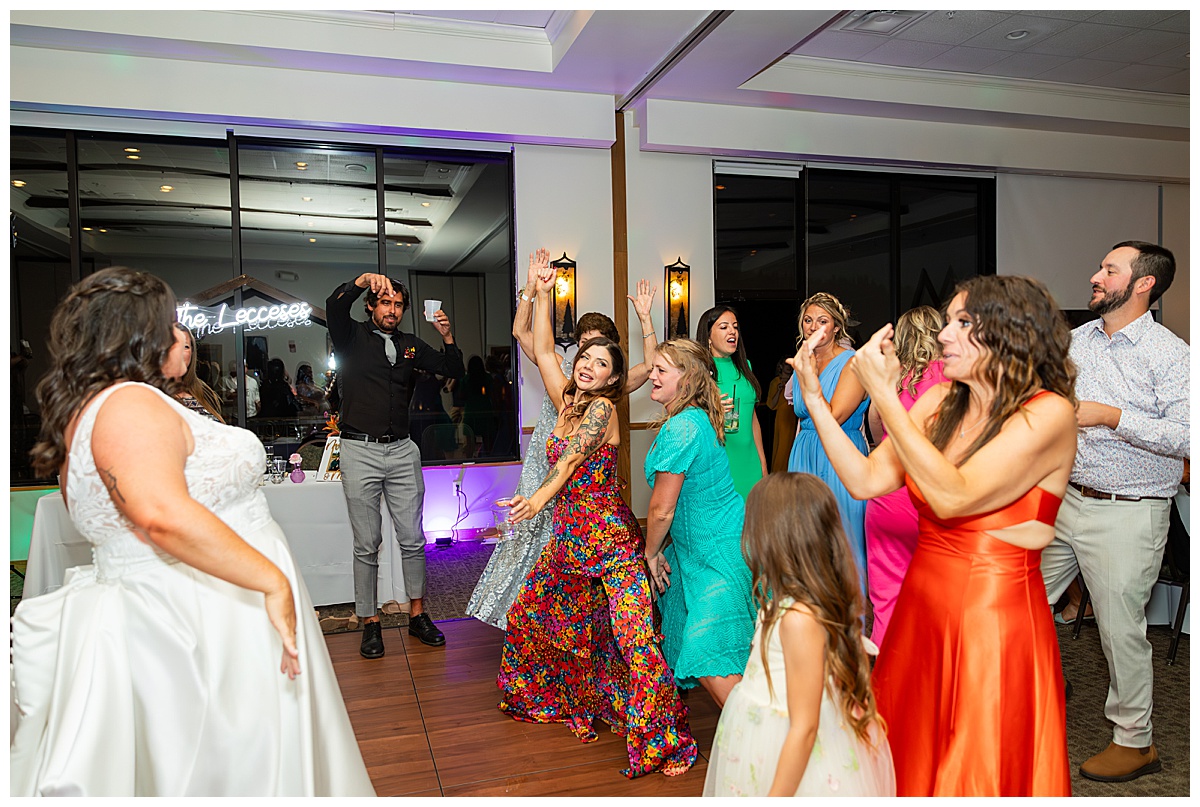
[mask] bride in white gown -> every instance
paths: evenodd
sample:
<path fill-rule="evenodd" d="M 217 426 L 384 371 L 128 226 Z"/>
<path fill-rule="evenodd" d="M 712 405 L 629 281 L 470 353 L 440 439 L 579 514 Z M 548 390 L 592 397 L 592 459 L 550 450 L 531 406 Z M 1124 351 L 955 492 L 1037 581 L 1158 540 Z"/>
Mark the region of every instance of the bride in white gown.
<path fill-rule="evenodd" d="M 16 722 L 10 753 L 10 795 L 374 795 L 304 583 L 258 488 L 266 453 L 254 434 L 201 417 L 163 393 L 188 341 L 174 337 L 174 295 L 158 277 L 113 267 L 84 278 L 59 304 L 51 324 L 52 368 L 39 388 L 44 430 L 32 458 L 42 474 L 58 470 L 72 520 L 93 546 L 93 565 L 70 570 L 61 589 L 20 603 L 12 621 L 12 695 Z"/>

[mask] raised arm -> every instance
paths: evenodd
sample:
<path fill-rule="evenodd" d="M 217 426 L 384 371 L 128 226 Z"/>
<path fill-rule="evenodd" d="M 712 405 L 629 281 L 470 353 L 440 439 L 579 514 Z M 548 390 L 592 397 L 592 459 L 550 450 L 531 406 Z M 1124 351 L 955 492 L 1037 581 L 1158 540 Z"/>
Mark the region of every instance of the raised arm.
<path fill-rule="evenodd" d="M 843 371 L 840 376 L 833 395 L 829 403 L 830 411 L 839 424 L 844 424 L 855 411 L 866 396 L 866 391 L 861 383 L 854 374 Z"/>
<path fill-rule="evenodd" d="M 1043 396 L 1027 404 L 1020 413 L 1009 418 L 996 436 L 960 466 L 955 466 L 928 439 L 919 424 L 934 412 L 941 398 L 931 391 L 920 398 L 910 412 L 905 411 L 895 391 L 899 373 L 889 324 L 876 333 L 856 357 L 853 369 L 878 405 L 879 413 L 890 435 L 884 443 L 915 482 L 936 515 L 946 518 L 989 512 L 1011 503 L 1040 482 L 1048 482 L 1047 489 L 1059 495 L 1065 489 L 1076 452 L 1075 412 L 1070 402 L 1058 395 Z"/>
<path fill-rule="evenodd" d="M 570 438 L 559 460 L 552 466 L 536 492 L 528 498 L 518 495 L 511 498 L 510 521 L 517 522 L 527 520 L 537 514 L 562 488 L 573 474 L 588 457 L 602 446 L 608 443 L 616 427 L 615 407 L 611 401 L 601 398 L 592 401 L 585 412 L 578 428 Z"/>
<path fill-rule="evenodd" d="M 832 413 L 830 404 L 823 396 L 817 372 L 812 346 L 818 342 L 821 335 L 819 332 L 801 344 L 795 356 L 787 361 L 795 370 L 795 375 L 800 391 L 824 450 L 834 469 L 852 497 L 861 500 L 874 498 L 898 489 L 904 484 L 904 469 L 886 441 L 867 456 L 863 455 L 841 428 L 841 424 Z M 843 380 L 852 373 L 842 371 Z M 853 362 L 860 360 L 857 354 Z"/>
<path fill-rule="evenodd" d="M 639 389 L 646 381 L 653 366 L 655 352 L 657 341 L 651 314 L 653 301 L 657 288 L 644 279 L 637 281 L 637 297 L 627 295 L 635 310 L 640 327 L 643 353 L 643 363 L 629 368 L 625 389 L 627 394 Z M 631 346 L 634 340 L 632 332 L 629 339 Z"/>
<path fill-rule="evenodd" d="M 562 371 L 562 360 L 554 349 L 553 332 L 553 301 L 551 295 L 555 280 L 555 271 L 547 265 L 539 269 L 537 288 L 537 310 L 534 319 L 534 360 L 538 367 L 546 391 L 556 409 L 561 411 L 563 407 L 563 393 L 567 380 Z"/>
<path fill-rule="evenodd" d="M 543 248 L 538 248 L 530 257 L 526 283 L 519 295 L 512 333 L 522 351 L 530 361 L 536 362 L 533 338 L 533 311 L 539 272 L 549 268 L 549 252 Z"/>
<path fill-rule="evenodd" d="M 128 387 L 115 391 L 98 412 L 92 438 L 92 453 L 99 474 L 115 506 L 135 527 L 139 536 L 166 553 L 195 568 L 234 585 L 264 593 L 267 616 L 283 642 L 282 671 L 293 677 L 299 672 L 295 633 L 296 617 L 291 586 L 282 571 L 189 494 L 184 473 L 187 456 L 195 449 L 191 433 L 183 418 L 155 392 L 146 388 Z"/>

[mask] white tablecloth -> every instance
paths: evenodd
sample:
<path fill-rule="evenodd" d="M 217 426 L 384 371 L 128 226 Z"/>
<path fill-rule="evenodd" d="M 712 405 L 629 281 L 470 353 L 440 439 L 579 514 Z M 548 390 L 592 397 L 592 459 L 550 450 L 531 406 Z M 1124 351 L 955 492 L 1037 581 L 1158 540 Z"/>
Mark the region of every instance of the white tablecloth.
<path fill-rule="evenodd" d="M 352 569 L 353 539 L 340 482 L 318 482 L 310 479 L 298 484 L 286 481 L 279 485 L 267 484 L 262 488 L 273 516 L 283 530 L 314 605 L 354 602 Z M 42 497 L 37 504 L 24 586 L 24 597 L 35 596 L 61 587 L 65 570 L 69 567 L 92 564 L 91 547 L 72 524 L 60 492 Z M 385 505 L 381 504 L 383 541 L 379 557 L 379 576 L 378 599 L 380 604 L 390 601 L 407 602 L 394 530 Z"/>

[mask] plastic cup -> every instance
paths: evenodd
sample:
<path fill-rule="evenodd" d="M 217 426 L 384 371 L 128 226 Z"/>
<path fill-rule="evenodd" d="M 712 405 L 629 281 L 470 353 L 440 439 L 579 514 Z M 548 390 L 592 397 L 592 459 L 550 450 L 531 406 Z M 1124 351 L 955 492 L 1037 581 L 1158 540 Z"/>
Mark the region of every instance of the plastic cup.
<path fill-rule="evenodd" d="M 432 324 L 435 320 L 435 313 L 441 308 L 442 302 L 438 300 L 424 300 L 424 316 L 426 320 Z"/>

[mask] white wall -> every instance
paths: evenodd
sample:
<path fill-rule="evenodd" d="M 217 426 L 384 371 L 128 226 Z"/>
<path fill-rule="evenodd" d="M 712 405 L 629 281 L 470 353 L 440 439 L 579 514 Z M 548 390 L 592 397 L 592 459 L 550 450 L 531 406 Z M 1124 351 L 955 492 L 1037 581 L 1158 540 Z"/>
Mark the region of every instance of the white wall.
<path fill-rule="evenodd" d="M 517 289 L 524 288 L 530 254 L 540 247 L 548 249 L 553 260 L 565 254 L 576 262 L 576 312 L 599 311 L 611 315 L 613 294 L 613 236 L 610 152 L 606 149 L 517 145 L 514 150 Z M 531 427 L 536 423 L 544 391 L 536 366 L 522 355 L 519 366 L 522 425 Z"/>
<path fill-rule="evenodd" d="M 649 100 L 640 121 L 643 149 L 698 153 L 816 159 L 865 163 L 971 167 L 979 169 L 1187 181 L 1190 174 L 1188 142 L 931 121 L 911 120 L 793 110 L 674 101 Z"/>
<path fill-rule="evenodd" d="M 633 293 L 637 279 L 645 277 L 658 287 L 653 315 L 656 331 L 661 341 L 665 332 L 664 267 L 680 257 L 690 266 L 690 332 L 694 329 L 698 316 L 715 303 L 712 158 L 700 155 L 641 152 L 637 147 L 639 135 L 630 115 L 626 115 L 626 169 L 629 271 L 629 294 Z M 641 518 L 647 514 L 650 490 L 644 476 L 644 458 L 657 432 L 636 430 L 630 434 L 631 457 L 630 474 L 633 509 Z M 661 412 L 661 407 L 650 400 L 647 385 L 630 397 L 630 419 L 632 423 L 651 421 Z M 640 341 L 635 334 L 631 341 L 639 346 L 631 348 L 630 363 L 641 360 Z M 636 328 L 636 320 L 630 308 L 631 335 Z"/>
<path fill-rule="evenodd" d="M 1190 319 L 1190 214 L 1189 185 L 1165 185 L 1163 189 L 1163 246 L 1173 251 L 1176 259 L 1176 273 L 1172 286 L 1162 298 L 1163 323 L 1181 338 L 1190 343 L 1191 324 Z"/>
<path fill-rule="evenodd" d="M 1061 308 L 1085 309 L 1089 298 L 1090 279 L 1113 244 L 1127 240 L 1158 241 L 1158 185 L 1152 183 L 1009 175 L 997 177 L 997 273 L 1032 276 L 1045 282 Z"/>

